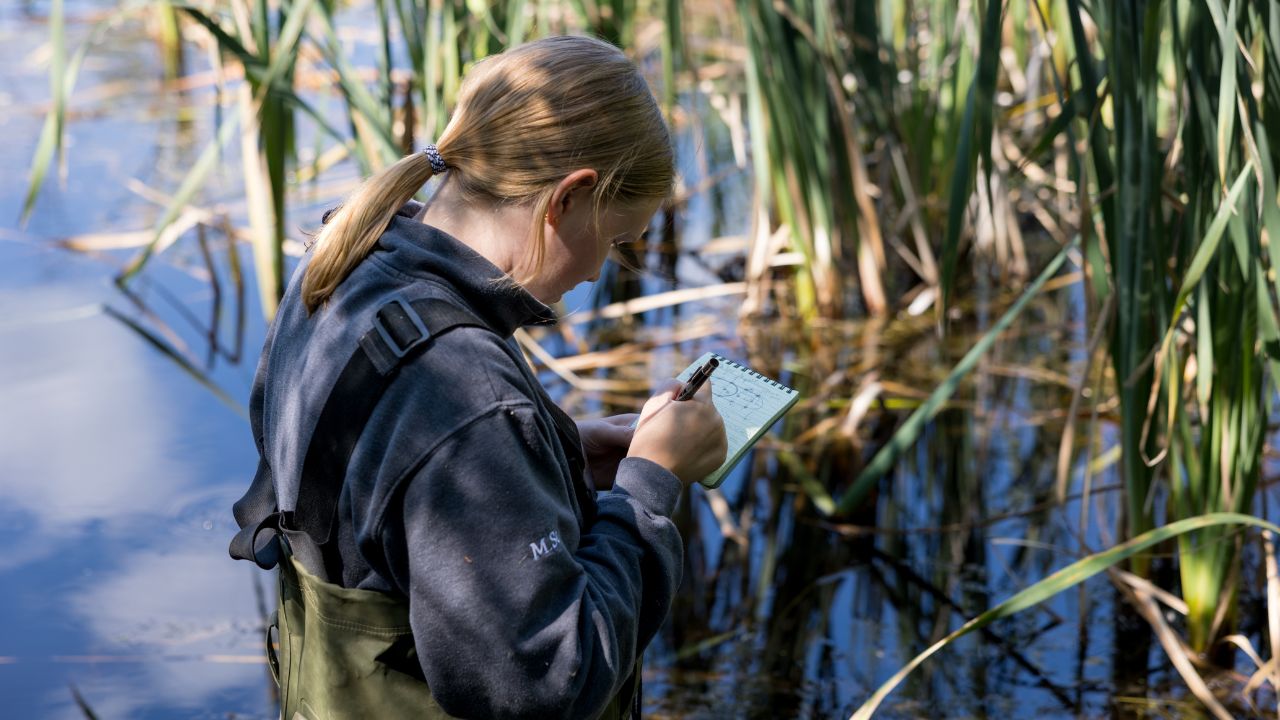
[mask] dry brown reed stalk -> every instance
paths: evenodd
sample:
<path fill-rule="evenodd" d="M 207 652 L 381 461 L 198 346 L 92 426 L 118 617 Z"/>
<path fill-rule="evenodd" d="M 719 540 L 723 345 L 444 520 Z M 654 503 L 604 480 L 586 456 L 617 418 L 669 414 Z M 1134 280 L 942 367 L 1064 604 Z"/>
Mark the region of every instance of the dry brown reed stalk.
<path fill-rule="evenodd" d="M 1252 695 L 1265 683 L 1270 683 L 1274 692 L 1280 692 L 1280 572 L 1278 572 L 1272 533 L 1264 531 L 1261 535 L 1261 542 L 1263 549 L 1266 578 L 1267 610 L 1267 638 L 1272 658 L 1264 662 L 1248 638 L 1237 633 L 1223 638 L 1223 642 L 1236 646 L 1254 663 L 1256 670 L 1246 681 L 1242 693 L 1246 701 L 1252 703 Z M 1280 718 L 1280 706 L 1276 712 Z"/>
<path fill-rule="evenodd" d="M 1114 583 L 1128 599 L 1137 612 L 1150 624 L 1158 640 L 1176 670 L 1192 693 L 1214 717 L 1220 720 L 1232 720 L 1234 716 L 1219 702 L 1195 668 L 1191 658 L 1193 653 L 1169 625 L 1160 606 L 1153 597 L 1150 584 L 1129 573 L 1121 574 L 1112 569 L 1109 573 Z M 1131 577 L 1142 582 L 1130 582 Z M 1181 607 L 1185 612 L 1186 606 L 1182 602 Z"/>
<path fill-rule="evenodd" d="M 604 378 L 585 378 L 568 369 L 554 356 L 533 339 L 525 329 L 516 329 L 515 337 L 521 347 L 541 364 L 579 391 L 596 392 L 602 391 L 619 392 L 645 392 L 650 386 L 650 382 L 646 379 L 633 380 Z"/>
<path fill-rule="evenodd" d="M 722 492 L 718 489 L 705 489 L 704 493 L 709 507 L 717 521 L 722 536 L 744 548 L 749 545 L 749 540 L 745 533 L 738 527 L 733 518 L 731 509 Z"/>
<path fill-rule="evenodd" d="M 615 319 L 691 302 L 744 294 L 747 289 L 746 283 L 738 282 L 694 288 L 685 288 L 610 304 L 601 308 L 574 313 L 562 320 L 577 324 L 599 319 Z"/>

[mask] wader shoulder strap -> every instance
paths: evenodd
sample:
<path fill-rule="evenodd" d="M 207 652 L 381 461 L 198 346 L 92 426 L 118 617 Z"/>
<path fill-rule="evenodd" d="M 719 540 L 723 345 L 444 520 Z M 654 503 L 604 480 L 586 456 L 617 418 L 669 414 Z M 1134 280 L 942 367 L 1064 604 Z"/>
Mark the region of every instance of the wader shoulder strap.
<path fill-rule="evenodd" d="M 280 513 L 270 472 L 258 472 L 248 492 L 237 505 L 237 512 L 244 510 L 248 521 L 231 542 L 230 553 L 233 558 L 251 560 L 268 570 L 280 561 L 276 537 L 281 529 L 301 529 L 319 547 L 327 546 L 332 537 L 338 500 L 353 450 L 378 402 L 395 377 L 400 367 L 420 354 L 431 339 L 460 326 L 489 327 L 471 313 L 444 299 L 430 298 L 410 302 L 398 296 L 376 311 L 372 329 L 364 334 L 337 379 L 322 410 L 305 456 L 296 507 L 291 513 Z M 257 537 L 264 529 L 270 532 L 266 538 Z"/>

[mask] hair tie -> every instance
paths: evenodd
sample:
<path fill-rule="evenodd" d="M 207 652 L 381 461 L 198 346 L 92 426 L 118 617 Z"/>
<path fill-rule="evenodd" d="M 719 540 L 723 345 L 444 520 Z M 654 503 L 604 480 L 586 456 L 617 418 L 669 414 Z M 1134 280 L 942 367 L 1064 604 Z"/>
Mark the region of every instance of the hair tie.
<path fill-rule="evenodd" d="M 445 173 L 447 166 L 438 149 L 435 144 L 427 144 L 422 151 L 427 157 L 434 173 L 438 174 Z"/>

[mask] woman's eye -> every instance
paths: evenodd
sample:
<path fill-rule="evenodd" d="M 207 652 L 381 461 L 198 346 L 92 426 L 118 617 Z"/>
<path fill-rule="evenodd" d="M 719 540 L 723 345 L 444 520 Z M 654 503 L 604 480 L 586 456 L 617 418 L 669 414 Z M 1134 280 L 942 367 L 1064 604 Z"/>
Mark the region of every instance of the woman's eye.
<path fill-rule="evenodd" d="M 630 270 L 638 272 L 643 271 L 646 243 L 644 238 L 636 239 L 630 239 L 614 241 L 611 245 L 610 254 L 618 264 Z"/>

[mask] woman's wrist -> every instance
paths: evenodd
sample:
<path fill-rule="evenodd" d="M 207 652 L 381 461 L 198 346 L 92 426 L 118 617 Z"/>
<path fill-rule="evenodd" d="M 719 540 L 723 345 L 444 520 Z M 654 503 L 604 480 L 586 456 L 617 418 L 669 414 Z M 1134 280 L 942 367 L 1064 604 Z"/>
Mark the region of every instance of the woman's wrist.
<path fill-rule="evenodd" d="M 669 517 L 674 511 L 684 486 L 678 477 L 665 467 L 648 459 L 639 457 L 628 457 L 620 463 L 613 491 L 625 493 L 638 501 L 648 511 L 653 514 Z"/>

